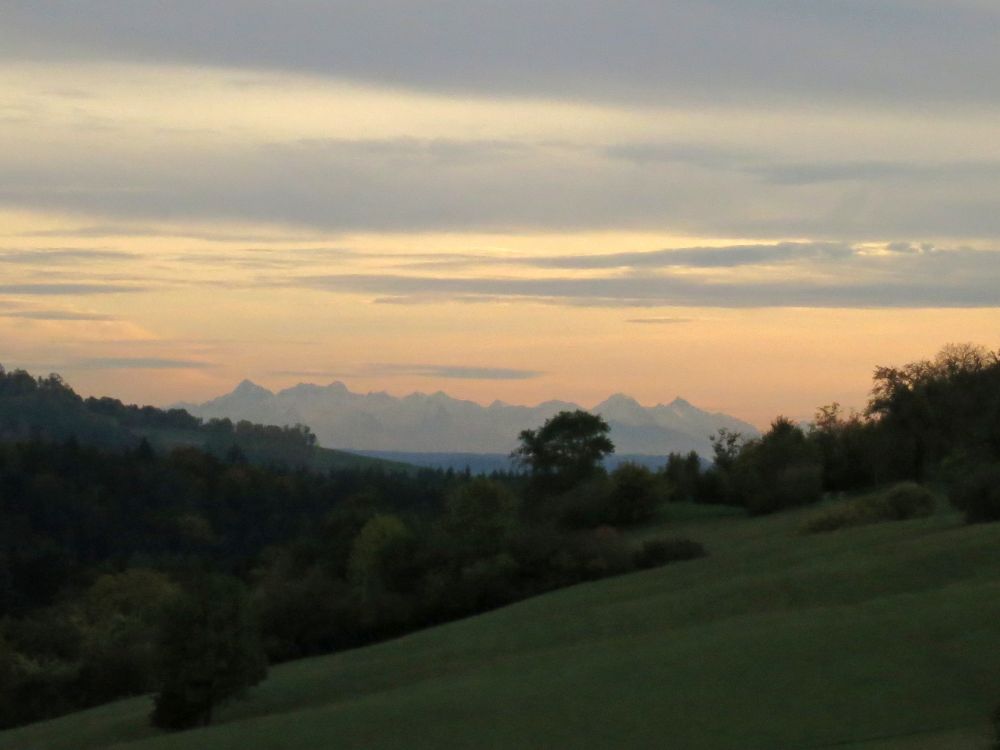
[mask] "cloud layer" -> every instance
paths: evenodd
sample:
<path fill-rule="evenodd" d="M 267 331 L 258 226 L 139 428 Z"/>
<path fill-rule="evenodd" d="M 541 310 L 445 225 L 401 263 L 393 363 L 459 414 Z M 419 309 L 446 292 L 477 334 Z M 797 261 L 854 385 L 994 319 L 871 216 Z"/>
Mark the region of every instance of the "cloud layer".
<path fill-rule="evenodd" d="M 765 420 L 778 408 L 806 415 L 823 398 L 857 404 L 876 359 L 923 357 L 957 334 L 994 346 L 1000 295 L 1000 37 L 1000 6 L 993 0 L 440 0 L 287 0 L 177 0 L 173 2 L 6 0 L 0 10 L 0 144 L 0 215 L 0 336 L 10 363 L 59 363 L 87 389 L 164 403 L 217 393 L 232 381 L 264 373 L 341 372 L 377 391 L 386 378 L 403 390 L 448 388 L 463 397 L 524 401 L 560 397 L 586 401 L 618 389 L 655 402 L 676 393 L 736 414 L 748 403 Z"/>
<path fill-rule="evenodd" d="M 938 249 L 929 243 L 918 247 L 905 242 L 871 247 L 831 243 L 783 243 L 604 254 L 524 257 L 459 261 L 462 267 L 476 271 L 496 264 L 581 271 L 614 270 L 615 274 L 534 277 L 479 275 L 328 274 L 301 277 L 290 283 L 340 293 L 375 295 L 378 301 L 416 303 L 447 300 L 474 302 L 527 300 L 538 302 L 601 307 L 679 306 L 737 308 L 774 307 L 909 308 L 953 308 L 1000 307 L 1000 250 Z"/>
<path fill-rule="evenodd" d="M 346 1 L 186 0 L 142 5 L 126 0 L 61 4 L 57 11 L 31 0 L 5 2 L 0 33 L 0 54 L 10 59 L 117 60 L 246 68 L 249 85 L 258 69 L 297 71 L 380 84 L 446 92 L 654 102 L 781 99 L 994 105 L 1000 76 L 996 31 L 1000 13 L 994 3 L 965 0 L 848 0 L 827 3 L 727 0 L 509 0 L 501 3 L 458 0 L 419 4 L 404 0 Z"/>
<path fill-rule="evenodd" d="M 786 162 L 782 153 L 763 154 L 748 162 L 696 159 L 632 161 L 610 156 L 601 144 L 508 143 L 447 141 L 350 141 L 244 145 L 161 146 L 123 162 L 118 138 L 111 138 L 80 154 L 72 142 L 52 144 L 43 156 L 0 153 L 0 203 L 21 208 L 88 214 L 131 223 L 178 220 L 284 224 L 327 231 L 559 231 L 627 229 L 666 229 L 705 236 L 807 236 L 834 239 L 884 239 L 888 237 L 1000 238 L 1000 168 L 990 162 L 893 165 L 875 162 Z M 695 149 L 708 153 L 726 146 L 706 142 Z M 67 170 L 74 172 L 77 186 L 67 190 Z"/>

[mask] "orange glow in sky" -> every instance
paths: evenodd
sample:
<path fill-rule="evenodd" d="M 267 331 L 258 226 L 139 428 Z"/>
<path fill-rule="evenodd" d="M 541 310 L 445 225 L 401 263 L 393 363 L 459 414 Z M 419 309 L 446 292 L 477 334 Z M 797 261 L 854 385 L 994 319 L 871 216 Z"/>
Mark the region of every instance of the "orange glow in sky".
<path fill-rule="evenodd" d="M 273 388 L 340 379 L 354 390 L 435 391 L 484 402 L 534 403 L 555 397 L 589 405 L 622 391 L 649 405 L 677 397 L 763 425 L 779 413 L 804 420 L 829 401 L 863 408 L 873 367 L 927 357 L 952 340 L 998 346 L 1000 256 L 993 228 L 976 211 L 995 198 L 1000 159 L 993 108 L 981 105 L 930 112 L 904 105 L 661 101 L 435 91 L 287 70 L 142 61 L 9 61 L 0 71 L 0 363 L 37 372 L 59 371 L 81 392 L 157 404 L 208 399 L 247 377 Z M 427 366 L 477 369 L 460 377 L 430 377 Z"/>

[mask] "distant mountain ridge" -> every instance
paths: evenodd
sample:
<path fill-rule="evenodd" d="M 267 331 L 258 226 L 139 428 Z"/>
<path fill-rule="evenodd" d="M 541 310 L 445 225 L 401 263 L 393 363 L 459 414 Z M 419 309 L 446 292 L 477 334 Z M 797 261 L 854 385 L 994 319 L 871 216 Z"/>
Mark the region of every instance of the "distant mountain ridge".
<path fill-rule="evenodd" d="M 292 425 L 299 423 L 310 426 L 320 445 L 348 450 L 411 452 L 507 453 L 516 447 L 519 431 L 536 427 L 560 411 L 584 408 L 572 402 L 550 400 L 531 407 L 495 401 L 487 407 L 468 400 L 455 399 L 440 391 L 431 394 L 415 393 L 397 398 L 385 392 L 355 393 L 339 380 L 326 386 L 302 383 L 275 393 L 246 379 L 231 392 L 201 404 L 178 404 L 190 413 L 206 419 L 217 418 L 244 419 L 263 424 Z M 645 407 L 626 394 L 617 393 L 588 410 L 604 417 L 611 427 L 611 437 L 618 453 L 657 455 L 694 450 L 703 455 L 711 455 L 710 436 L 722 428 L 750 435 L 759 434 L 753 425 L 728 415 L 703 411 L 680 397 L 667 404 Z"/>

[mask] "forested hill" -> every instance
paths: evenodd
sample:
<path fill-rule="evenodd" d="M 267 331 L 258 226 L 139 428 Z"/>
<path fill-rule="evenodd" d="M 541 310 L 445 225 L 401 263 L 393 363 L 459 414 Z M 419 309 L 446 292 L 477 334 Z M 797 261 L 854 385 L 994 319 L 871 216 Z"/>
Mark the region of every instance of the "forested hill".
<path fill-rule="evenodd" d="M 201 420 L 182 409 L 160 409 L 150 406 L 127 405 L 114 398 L 83 398 L 58 376 L 36 377 L 23 370 L 7 371 L 0 365 L 0 441 L 40 440 L 58 442 L 74 440 L 84 445 L 120 450 L 138 447 L 145 439 L 154 450 L 167 450 L 182 446 L 201 448 L 215 455 L 246 459 L 252 463 L 321 470 L 386 466 L 409 470 L 406 465 L 318 447 L 314 436 L 306 425 L 268 426 L 226 419 Z"/>

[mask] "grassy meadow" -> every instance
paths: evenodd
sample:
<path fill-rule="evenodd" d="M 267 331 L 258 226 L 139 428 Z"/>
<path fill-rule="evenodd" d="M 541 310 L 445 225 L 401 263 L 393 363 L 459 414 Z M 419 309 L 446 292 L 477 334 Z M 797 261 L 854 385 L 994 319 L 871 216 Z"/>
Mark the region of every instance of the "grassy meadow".
<path fill-rule="evenodd" d="M 1000 700 L 1000 524 L 965 526 L 958 515 L 944 508 L 930 517 L 809 535 L 800 530 L 823 506 L 754 519 L 715 508 L 671 505 L 656 524 L 634 532 L 636 539 L 663 534 L 689 536 L 707 546 L 709 557 L 556 591 L 492 612 L 358 650 L 281 665 L 244 700 L 225 705 L 210 728 L 166 735 L 148 726 L 149 697 L 131 699 L 0 734 L 2 750 L 238 750 L 357 748 L 647 748 L 799 750 L 829 748 L 908 750 L 988 748 L 990 739 L 989 713 Z"/>

